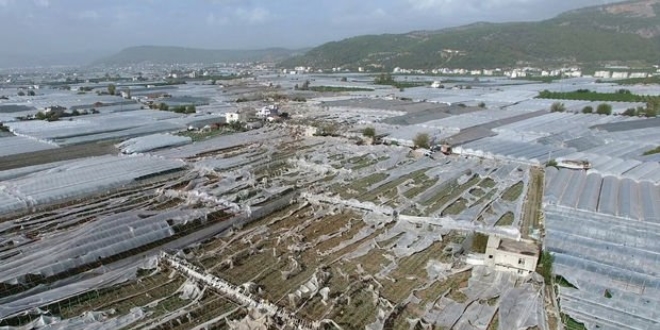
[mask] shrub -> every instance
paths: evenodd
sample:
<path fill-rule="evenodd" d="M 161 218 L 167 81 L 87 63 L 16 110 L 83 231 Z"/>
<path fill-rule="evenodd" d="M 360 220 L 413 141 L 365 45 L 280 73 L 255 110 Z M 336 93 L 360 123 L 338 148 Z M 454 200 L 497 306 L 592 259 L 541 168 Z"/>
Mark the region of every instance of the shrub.
<path fill-rule="evenodd" d="M 564 112 L 566 109 L 564 104 L 560 102 L 554 102 L 551 106 L 550 110 L 552 111 L 550 112 Z"/>
<path fill-rule="evenodd" d="M 636 116 L 637 112 L 636 109 L 632 108 L 628 108 L 621 114 L 624 116 Z"/>
<path fill-rule="evenodd" d="M 594 111 L 593 107 L 589 106 L 585 106 L 582 110 L 582 113 L 587 114 L 592 114 Z"/>
<path fill-rule="evenodd" d="M 596 110 L 597 113 L 603 115 L 611 115 L 612 113 L 612 106 L 606 103 L 599 104 Z"/>
<path fill-rule="evenodd" d="M 546 284 L 551 284 L 552 278 L 553 267 L 554 257 L 549 251 L 543 251 L 541 255 L 539 264 L 540 268 L 540 273 L 544 279 Z"/>
<path fill-rule="evenodd" d="M 429 147 L 430 149 L 430 138 L 428 134 L 426 133 L 418 133 L 413 140 L 415 147 L 428 149 Z"/>
<path fill-rule="evenodd" d="M 376 133 L 375 129 L 372 127 L 367 127 L 362 131 L 363 136 L 371 138 L 375 137 Z"/>

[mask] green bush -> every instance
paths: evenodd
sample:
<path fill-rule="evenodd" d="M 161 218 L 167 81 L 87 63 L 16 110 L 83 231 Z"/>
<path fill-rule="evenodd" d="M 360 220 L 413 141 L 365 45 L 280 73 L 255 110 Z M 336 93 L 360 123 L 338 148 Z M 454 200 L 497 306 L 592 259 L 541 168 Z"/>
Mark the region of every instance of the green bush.
<path fill-rule="evenodd" d="M 548 251 L 543 251 L 541 254 L 539 264 L 539 271 L 541 275 L 542 275 L 544 279 L 546 284 L 551 284 L 552 278 L 553 268 L 554 256 Z"/>
<path fill-rule="evenodd" d="M 612 106 L 606 103 L 603 103 L 597 106 L 596 113 L 597 113 L 601 115 L 611 115 L 612 113 Z"/>
<path fill-rule="evenodd" d="M 375 137 L 376 133 L 375 129 L 372 127 L 366 127 L 363 131 L 363 136 L 371 138 Z"/>

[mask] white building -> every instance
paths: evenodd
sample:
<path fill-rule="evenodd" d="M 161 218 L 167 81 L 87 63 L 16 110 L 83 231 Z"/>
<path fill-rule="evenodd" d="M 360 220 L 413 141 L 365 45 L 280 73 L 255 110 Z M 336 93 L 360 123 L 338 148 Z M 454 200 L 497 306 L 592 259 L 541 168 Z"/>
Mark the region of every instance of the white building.
<path fill-rule="evenodd" d="M 236 112 L 229 112 L 225 114 L 226 123 L 229 124 L 235 123 L 240 121 L 240 114 Z"/>
<path fill-rule="evenodd" d="M 522 240 L 518 241 L 491 235 L 488 240 L 485 257 L 484 264 L 499 271 L 513 272 L 517 274 L 525 276 L 535 272 L 539 256 L 539 249 L 537 245 L 530 241 Z"/>
<path fill-rule="evenodd" d="M 279 110 L 277 106 L 275 105 L 267 105 L 269 106 L 265 106 L 257 112 L 257 116 L 261 118 L 266 118 L 272 116 L 278 116 L 279 114 Z"/>
<path fill-rule="evenodd" d="M 630 73 L 629 78 L 634 79 L 646 78 L 648 77 L 648 73 L 644 72 L 632 72 L 634 73 Z"/>
<path fill-rule="evenodd" d="M 611 72 L 609 71 L 597 71 L 594 73 L 594 77 L 596 78 L 607 79 L 611 78 Z"/>
<path fill-rule="evenodd" d="M 628 79 L 629 73 L 627 72 L 613 72 L 612 74 L 612 78 L 615 79 Z"/>

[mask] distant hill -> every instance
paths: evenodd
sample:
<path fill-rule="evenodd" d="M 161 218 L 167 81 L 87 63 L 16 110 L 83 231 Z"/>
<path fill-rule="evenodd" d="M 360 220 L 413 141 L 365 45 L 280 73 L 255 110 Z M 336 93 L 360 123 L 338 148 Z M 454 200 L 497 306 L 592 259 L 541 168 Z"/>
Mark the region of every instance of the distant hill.
<path fill-rule="evenodd" d="M 0 68 L 21 67 L 37 67 L 41 66 L 45 67 L 52 66 L 74 66 L 79 65 L 82 63 L 89 63 L 101 57 L 107 56 L 112 53 L 111 51 L 95 50 L 88 50 L 76 52 L 62 53 L 43 52 L 21 53 L 15 53 L 11 52 L 11 48 L 7 49 L 0 49 Z"/>
<path fill-rule="evenodd" d="M 660 0 L 637 0 L 570 11 L 548 20 L 536 22 L 500 23 L 477 23 L 465 26 L 434 31 L 419 31 L 403 34 L 367 35 L 324 44 L 311 50 L 304 55 L 291 58 L 280 63 L 283 67 L 308 66 L 327 68 L 334 67 L 365 67 L 372 66 L 416 68 L 433 68 L 442 67 L 474 69 L 504 67 L 527 64 L 536 65 L 571 64 L 620 64 L 633 63 L 656 64 L 660 61 Z"/>
<path fill-rule="evenodd" d="M 125 65 L 150 62 L 151 63 L 165 64 L 188 63 L 207 63 L 232 62 L 278 62 L 297 54 L 300 54 L 304 51 L 279 48 L 274 48 L 259 50 L 221 50 L 201 49 L 178 47 L 154 46 L 139 46 L 124 49 L 118 53 L 94 62 L 93 65 Z"/>

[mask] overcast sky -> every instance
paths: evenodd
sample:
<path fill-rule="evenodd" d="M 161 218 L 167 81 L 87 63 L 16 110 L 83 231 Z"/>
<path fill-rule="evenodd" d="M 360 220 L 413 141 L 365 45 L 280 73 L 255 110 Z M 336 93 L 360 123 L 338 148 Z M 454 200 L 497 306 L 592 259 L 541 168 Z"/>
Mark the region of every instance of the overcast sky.
<path fill-rule="evenodd" d="M 92 50 L 117 51 L 125 47 L 141 45 L 164 45 L 224 49 L 253 49 L 277 46 L 293 48 L 315 46 L 325 42 L 362 34 L 401 33 L 421 29 L 437 29 L 482 21 L 500 22 L 505 21 L 538 20 L 552 17 L 565 10 L 616 1 L 598 0 L 0 0 L 0 51 L 22 54 L 38 52 L 64 53 Z"/>

